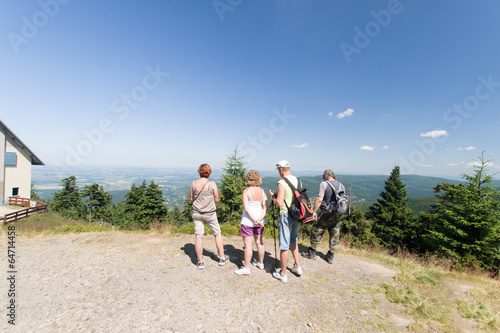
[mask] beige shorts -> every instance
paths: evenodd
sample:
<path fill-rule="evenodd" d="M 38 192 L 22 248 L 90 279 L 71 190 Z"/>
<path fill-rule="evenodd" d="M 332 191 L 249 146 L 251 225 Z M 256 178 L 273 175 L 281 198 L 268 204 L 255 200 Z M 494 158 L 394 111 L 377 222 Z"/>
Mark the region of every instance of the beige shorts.
<path fill-rule="evenodd" d="M 210 228 L 211 229 L 214 236 L 220 234 L 221 232 L 217 217 L 215 212 L 213 213 L 202 214 L 195 212 L 193 212 L 192 217 L 194 222 L 195 228 L 195 235 L 204 235 L 204 223 L 207 223 Z"/>

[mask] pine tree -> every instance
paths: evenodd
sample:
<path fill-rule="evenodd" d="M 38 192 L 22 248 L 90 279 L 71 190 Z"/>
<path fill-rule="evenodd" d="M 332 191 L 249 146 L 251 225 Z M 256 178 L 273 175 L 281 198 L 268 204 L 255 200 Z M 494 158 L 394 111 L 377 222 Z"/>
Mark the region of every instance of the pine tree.
<path fill-rule="evenodd" d="M 372 231 L 372 221 L 366 219 L 361 209 L 352 207 L 349 214 L 345 216 L 342 220 L 342 224 L 341 233 L 344 239 L 351 243 L 353 245 L 357 247 L 362 247 L 368 245 L 377 245 L 375 236 Z"/>
<path fill-rule="evenodd" d="M 54 194 L 50 205 L 51 209 L 65 216 L 73 218 L 79 218 L 82 216 L 83 208 L 82 206 L 81 197 L 78 186 L 76 184 L 76 178 L 74 175 L 67 178 L 60 180 L 62 189 Z"/>
<path fill-rule="evenodd" d="M 33 200 L 41 201 L 41 199 L 39 195 L 39 192 L 36 190 L 35 181 L 32 181 L 31 184 L 30 198 Z"/>
<path fill-rule="evenodd" d="M 366 217 L 372 220 L 372 230 L 375 235 L 380 241 L 382 245 L 394 249 L 401 247 L 408 247 L 411 237 L 410 230 L 414 223 L 413 212 L 407 206 L 408 199 L 407 196 L 406 186 L 400 177 L 400 166 L 395 166 L 390 175 L 385 182 L 384 191 L 381 192 L 377 202 L 370 206 Z"/>
<path fill-rule="evenodd" d="M 231 155 L 228 156 L 223 172 L 220 185 L 220 202 L 217 206 L 217 214 L 219 221 L 239 225 L 241 220 L 243 207 L 242 198 L 242 194 L 245 187 L 245 180 L 246 170 L 244 166 L 243 157 L 238 156 L 239 151 L 236 147 Z"/>
<path fill-rule="evenodd" d="M 168 209 L 165 204 L 165 200 L 163 197 L 163 193 L 160 187 L 152 181 L 149 186 L 147 185 L 145 179 L 140 186 L 132 185 L 130 191 L 125 196 L 125 212 L 132 221 L 139 229 L 147 229 L 152 221 L 155 220 L 159 221 L 164 219 L 167 217 Z"/>
<path fill-rule="evenodd" d="M 483 154 L 475 166 L 473 175 L 463 174 L 463 178 L 468 182 L 456 185 L 445 183 L 440 183 L 434 188 L 438 201 L 432 208 L 430 213 L 423 213 L 421 217 L 422 225 L 426 226 L 427 232 L 424 236 L 428 248 L 446 255 L 454 259 L 457 267 L 465 267 L 478 266 L 490 270 L 497 271 L 500 264 L 500 219 L 499 202 L 492 197 L 496 192 L 489 184 L 493 182 L 493 177 L 487 173 L 486 167 L 490 161 L 485 161 Z"/>
<path fill-rule="evenodd" d="M 85 185 L 83 190 L 81 192 L 82 198 L 89 198 L 83 203 L 86 205 L 88 212 L 93 220 L 100 220 L 109 221 L 111 215 L 110 211 L 111 201 L 111 195 L 104 191 L 103 187 L 98 185 L 96 182 L 92 185 Z"/>

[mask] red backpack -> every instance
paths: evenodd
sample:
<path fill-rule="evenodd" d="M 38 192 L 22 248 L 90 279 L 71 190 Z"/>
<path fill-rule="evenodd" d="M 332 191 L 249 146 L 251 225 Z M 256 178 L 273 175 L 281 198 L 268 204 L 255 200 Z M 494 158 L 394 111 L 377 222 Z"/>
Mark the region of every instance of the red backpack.
<path fill-rule="evenodd" d="M 302 188 L 300 179 L 297 177 L 298 183 L 298 188 L 295 188 L 291 182 L 286 178 L 282 178 L 290 187 L 293 191 L 295 200 L 293 204 L 289 207 L 285 200 L 285 204 L 288 210 L 289 215 L 294 219 L 302 223 L 306 223 L 314 221 L 313 217 L 313 213 L 311 202 L 307 192 L 307 188 Z"/>

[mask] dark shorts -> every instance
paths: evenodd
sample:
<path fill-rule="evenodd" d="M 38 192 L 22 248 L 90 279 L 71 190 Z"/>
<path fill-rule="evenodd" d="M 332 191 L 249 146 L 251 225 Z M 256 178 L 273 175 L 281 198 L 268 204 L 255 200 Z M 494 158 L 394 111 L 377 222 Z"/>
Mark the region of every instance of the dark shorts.
<path fill-rule="evenodd" d="M 241 225 L 241 235 L 244 237 L 251 237 L 254 235 L 261 235 L 263 232 L 264 227 L 250 227 L 243 225 Z"/>

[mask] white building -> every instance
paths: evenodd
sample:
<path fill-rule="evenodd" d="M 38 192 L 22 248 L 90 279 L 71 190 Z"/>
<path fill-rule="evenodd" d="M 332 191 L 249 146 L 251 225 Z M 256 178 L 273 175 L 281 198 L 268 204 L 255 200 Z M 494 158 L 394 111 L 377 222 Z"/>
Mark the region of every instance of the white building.
<path fill-rule="evenodd" d="M 0 204 L 7 203 L 10 196 L 18 196 L 24 198 L 30 198 L 31 194 L 31 165 L 45 165 L 29 148 L 0 120 L 0 166 L 2 166 L 0 169 Z"/>

